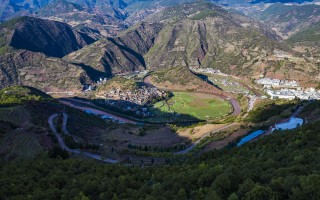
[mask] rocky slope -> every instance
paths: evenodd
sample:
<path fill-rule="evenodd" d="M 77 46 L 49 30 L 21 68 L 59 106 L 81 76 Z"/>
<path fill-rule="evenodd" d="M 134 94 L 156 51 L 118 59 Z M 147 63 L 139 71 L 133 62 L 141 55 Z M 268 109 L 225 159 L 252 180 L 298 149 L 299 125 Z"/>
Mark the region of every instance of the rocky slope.
<path fill-rule="evenodd" d="M 111 76 L 113 74 L 125 73 L 130 72 L 137 70 L 141 70 L 146 69 L 147 65 L 143 57 L 143 55 L 147 53 L 154 44 L 155 39 L 162 28 L 161 24 L 153 23 L 155 24 L 142 23 L 137 26 L 122 33 L 119 37 L 103 39 L 96 42 L 78 51 L 72 53 L 66 56 L 65 60 L 76 63 L 82 63 L 93 68 L 98 71 L 105 72 L 107 76 Z"/>
<path fill-rule="evenodd" d="M 78 66 L 66 62 L 58 58 L 48 57 L 49 56 L 55 56 L 59 57 L 78 49 L 87 44 L 88 37 L 80 34 L 67 25 L 59 22 L 26 17 L 28 18 L 20 18 L 6 22 L 0 25 L 0 88 L 16 84 L 32 86 L 47 92 L 50 91 L 81 91 L 84 83 L 91 81 L 90 74 L 84 69 Z"/>
<path fill-rule="evenodd" d="M 92 67 L 98 70 L 104 70 L 109 74 L 126 72 L 143 68 L 157 69 L 170 66 L 206 67 L 225 68 L 231 65 L 237 65 L 241 66 L 255 59 L 260 56 L 264 56 L 280 46 L 277 42 L 277 36 L 260 24 L 250 20 L 244 16 L 228 12 L 219 7 L 212 4 L 199 2 L 201 3 L 188 4 L 168 9 L 152 16 L 146 20 L 147 22 L 136 26 L 121 34 L 118 38 L 99 41 L 67 56 L 67 60 L 83 63 Z M 133 51 L 127 51 L 120 46 L 125 46 Z"/>
<path fill-rule="evenodd" d="M 177 66 L 202 67 L 211 67 L 223 69 L 232 65 L 242 66 L 246 63 L 250 62 L 258 57 L 262 57 L 276 48 L 281 48 L 277 41 L 277 35 L 268 30 L 264 26 L 241 15 L 228 12 L 217 6 L 207 3 L 197 3 L 195 4 L 185 4 L 179 7 L 168 9 L 153 16 L 147 19 L 149 22 L 160 21 L 166 25 L 157 38 L 154 46 L 145 57 L 148 64 L 153 67 Z"/>
<path fill-rule="evenodd" d="M 181 5 L 166 9 L 147 18 L 144 23 L 134 26 L 117 37 L 99 41 L 80 50 L 66 56 L 65 59 L 71 62 L 82 63 L 110 76 L 116 73 L 125 73 L 145 69 L 160 70 L 164 68 L 184 66 L 185 67 L 208 67 L 218 69 L 224 72 L 241 76 L 249 77 L 264 75 L 276 78 L 296 79 L 299 80 L 305 77 L 318 76 L 318 68 L 312 63 L 307 62 L 302 58 L 296 56 L 294 51 L 284 43 L 279 42 L 280 38 L 277 34 L 266 26 L 256 21 L 254 21 L 240 14 L 229 12 L 213 4 L 200 2 Z M 278 56 L 278 52 L 291 56 L 290 60 Z"/>
<path fill-rule="evenodd" d="M 0 28 L 2 32 L 6 32 L 8 36 L 7 39 L 7 44 L 17 49 L 24 49 L 35 52 L 41 52 L 49 56 L 61 57 L 79 49 L 88 44 L 92 43 L 94 40 L 88 36 L 80 33 L 74 30 L 69 26 L 63 23 L 35 18 L 28 17 L 24 17 L 17 20 L 10 21 L 3 24 Z M 7 25 L 11 23 L 15 23 L 12 25 Z"/>
<path fill-rule="evenodd" d="M 314 24 L 320 21 L 320 5 L 313 4 L 301 5 L 289 5 L 278 3 L 270 6 L 262 12 L 256 13 L 255 17 L 269 25 L 275 31 L 285 39 L 289 38 L 293 34 Z"/>
<path fill-rule="evenodd" d="M 12 85 L 23 85 L 32 86 L 46 92 L 63 92 L 67 91 L 74 92 L 78 92 L 82 90 L 82 83 L 85 83 L 90 80 L 90 79 L 85 70 L 75 65 L 70 64 L 57 58 L 51 58 L 44 55 L 40 53 L 36 53 L 24 50 L 19 50 L 17 51 L 0 56 L 0 88 Z"/>
<path fill-rule="evenodd" d="M 89 35 L 96 38 L 100 38 L 103 36 L 114 36 L 126 29 L 128 25 L 123 20 L 120 16 L 120 19 L 111 12 L 108 12 L 105 14 L 99 10 L 82 5 L 65 1 L 66 0 L 59 0 L 48 5 L 36 12 L 34 15 L 41 18 L 54 20 L 63 22 L 68 24 L 72 26 L 76 29 Z"/>

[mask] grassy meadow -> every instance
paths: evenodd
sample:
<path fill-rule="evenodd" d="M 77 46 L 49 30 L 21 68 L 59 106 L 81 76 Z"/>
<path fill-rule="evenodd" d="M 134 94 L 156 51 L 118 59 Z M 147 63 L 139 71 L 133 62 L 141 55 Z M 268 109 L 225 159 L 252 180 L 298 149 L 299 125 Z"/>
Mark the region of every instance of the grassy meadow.
<path fill-rule="evenodd" d="M 198 119 L 202 119 L 202 120 L 214 118 L 222 116 L 227 114 L 231 111 L 231 106 L 228 102 L 218 98 L 212 95 L 199 93 L 179 92 L 174 92 L 172 97 L 169 100 L 157 102 L 154 106 L 160 113 L 173 113 L 189 115 Z"/>

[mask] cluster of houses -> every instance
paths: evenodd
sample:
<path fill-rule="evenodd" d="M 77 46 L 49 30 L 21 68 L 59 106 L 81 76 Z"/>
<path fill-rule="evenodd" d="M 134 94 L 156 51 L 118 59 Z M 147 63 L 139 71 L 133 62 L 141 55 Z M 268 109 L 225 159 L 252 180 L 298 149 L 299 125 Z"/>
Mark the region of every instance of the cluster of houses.
<path fill-rule="evenodd" d="M 107 99 L 118 100 L 128 101 L 134 103 L 138 105 L 145 105 L 150 103 L 155 99 L 162 99 L 166 97 L 167 93 L 158 89 L 154 87 L 141 86 L 140 88 L 132 90 L 126 90 L 122 91 L 122 90 L 114 88 L 105 92 L 104 91 L 106 100 Z"/>
<path fill-rule="evenodd" d="M 291 100 L 296 98 L 304 100 L 319 100 L 320 98 L 320 91 L 318 91 L 314 88 L 309 88 L 303 89 L 300 87 L 298 82 L 294 80 L 288 81 L 290 80 L 283 80 L 267 78 L 263 78 L 256 80 L 256 84 L 261 84 L 265 88 L 267 93 L 271 98 L 272 99 L 287 99 Z"/>
<path fill-rule="evenodd" d="M 305 90 L 300 90 L 285 88 L 283 88 L 279 90 L 275 90 L 267 89 L 266 91 L 271 98 L 272 99 L 277 99 L 275 98 L 283 99 L 287 99 L 291 100 L 296 98 L 304 100 L 320 100 L 320 91 L 317 91 L 313 88 L 309 88 Z"/>
<path fill-rule="evenodd" d="M 297 88 L 299 87 L 299 83 L 297 81 L 293 80 L 283 80 L 267 78 L 263 78 L 256 80 L 256 83 L 264 86 L 264 88 Z"/>
<path fill-rule="evenodd" d="M 164 99 L 169 95 L 165 92 L 154 87 L 141 86 L 140 88 L 132 90 L 122 90 L 114 88 L 110 90 L 106 91 L 103 92 L 102 96 L 105 100 L 105 103 L 114 107 L 116 107 L 124 111 L 131 112 L 138 116 L 140 116 L 147 117 L 153 115 L 149 111 L 148 107 L 153 103 Z M 101 97 L 101 94 L 98 95 Z"/>

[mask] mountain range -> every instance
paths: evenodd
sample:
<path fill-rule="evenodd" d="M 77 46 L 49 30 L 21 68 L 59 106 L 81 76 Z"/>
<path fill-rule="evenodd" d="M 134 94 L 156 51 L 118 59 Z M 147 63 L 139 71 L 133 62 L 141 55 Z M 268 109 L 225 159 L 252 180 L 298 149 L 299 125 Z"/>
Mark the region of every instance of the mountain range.
<path fill-rule="evenodd" d="M 82 199 L 226 199 L 230 200 L 309 199 L 320 199 L 320 163 L 318 157 L 320 149 L 320 30 L 320 1 L 288 0 L 35 0 L 0 0 L 0 199 Z"/>
<path fill-rule="evenodd" d="M 272 57 L 275 51 L 282 51 L 291 54 L 295 54 L 288 43 L 282 42 L 276 31 L 271 30 L 264 24 L 237 13 L 228 11 L 214 4 L 200 1 L 196 3 L 188 3 L 172 7 L 148 16 L 143 21 L 112 37 L 104 37 L 100 31 L 95 30 L 95 23 L 100 24 L 99 20 L 89 20 L 85 13 L 83 17 L 88 19 L 93 28 L 85 27 L 73 27 L 65 23 L 44 19 L 29 17 L 16 18 L 1 24 L 1 77 L 2 87 L 17 83 L 30 85 L 46 91 L 61 90 L 79 91 L 83 85 L 99 79 L 101 77 L 111 77 L 116 74 L 128 73 L 139 70 L 161 70 L 166 68 L 183 66 L 188 68 L 211 67 L 221 70 L 226 73 L 249 77 L 263 74 L 277 77 L 301 79 L 301 71 L 306 76 L 316 78 L 318 68 L 311 62 L 306 62 L 301 58 L 294 61 L 287 60 L 279 69 L 279 63 Z M 52 5 L 61 6 L 66 9 L 58 9 L 57 15 L 75 9 L 82 12 L 83 8 L 71 3 L 56 2 Z M 73 14 L 63 19 L 72 21 Z M 45 77 L 34 75 L 41 72 Z M 65 69 L 69 73 L 62 73 Z M 69 81 L 68 77 L 73 77 Z M 43 80 L 48 80 L 44 84 Z"/>

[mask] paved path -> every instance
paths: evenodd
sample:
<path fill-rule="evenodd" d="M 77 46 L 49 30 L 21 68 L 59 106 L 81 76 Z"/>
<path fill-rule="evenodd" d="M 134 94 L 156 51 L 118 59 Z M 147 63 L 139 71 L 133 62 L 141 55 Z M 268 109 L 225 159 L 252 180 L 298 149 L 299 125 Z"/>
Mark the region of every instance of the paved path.
<path fill-rule="evenodd" d="M 180 155 L 185 154 L 189 152 L 195 148 L 197 144 L 198 144 L 204 139 L 214 133 L 216 133 L 220 131 L 224 130 L 233 126 L 237 125 L 237 123 L 234 123 L 230 124 L 215 130 L 207 133 L 204 135 L 199 139 L 187 148 L 178 152 L 173 153 L 176 154 Z"/>
<path fill-rule="evenodd" d="M 77 149 L 71 149 L 68 147 L 67 147 L 62 138 L 58 132 L 53 122 L 54 119 L 60 115 L 57 114 L 53 114 L 55 115 L 51 115 L 48 120 L 49 125 L 52 131 L 56 136 L 58 140 L 58 142 L 61 148 L 69 152 L 70 153 L 77 154 L 81 154 L 94 159 L 105 162 L 106 163 L 110 163 L 114 164 L 120 162 L 117 160 L 112 159 L 108 158 L 104 158 L 103 156 L 87 152 L 82 151 Z M 70 134 L 66 126 L 68 118 L 67 114 L 65 113 L 63 113 L 63 122 L 62 129 L 65 135 L 66 134 Z"/>
<path fill-rule="evenodd" d="M 138 122 L 122 117 L 117 116 L 107 112 L 97 109 L 90 107 L 89 108 L 90 104 L 88 103 L 82 103 L 77 100 L 75 101 L 71 99 L 65 100 L 60 99 L 59 102 L 63 103 L 64 104 L 83 111 L 87 110 L 91 112 L 96 115 L 104 115 L 109 116 L 120 121 L 122 121 L 126 123 L 135 124 L 139 123 Z M 88 104 L 88 106 L 82 105 L 84 104 Z M 80 103 L 81 105 L 81 106 L 79 105 Z"/>

